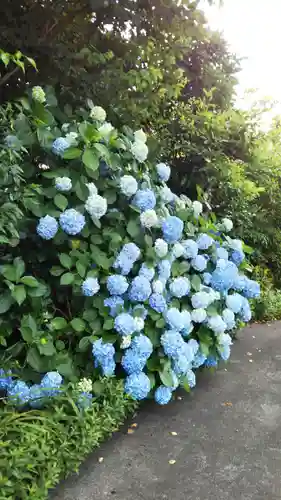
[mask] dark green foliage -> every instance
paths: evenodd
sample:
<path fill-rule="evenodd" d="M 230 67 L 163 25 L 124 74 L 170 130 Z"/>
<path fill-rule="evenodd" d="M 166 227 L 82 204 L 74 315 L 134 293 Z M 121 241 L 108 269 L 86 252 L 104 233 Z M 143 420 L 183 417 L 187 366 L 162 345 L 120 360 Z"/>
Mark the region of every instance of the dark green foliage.
<path fill-rule="evenodd" d="M 8 407 L 0 408 L 0 446 L 1 450 L 0 467 L 0 500 L 43 500 L 47 498 L 49 489 L 54 487 L 60 479 L 77 470 L 83 459 L 107 437 L 117 430 L 127 417 L 136 407 L 136 403 L 124 397 L 122 381 L 111 380 L 101 380 L 104 387 L 103 395 L 95 400 L 89 410 L 82 412 L 78 410 L 70 395 L 66 395 L 56 399 L 51 406 L 44 410 L 18 413 Z"/>

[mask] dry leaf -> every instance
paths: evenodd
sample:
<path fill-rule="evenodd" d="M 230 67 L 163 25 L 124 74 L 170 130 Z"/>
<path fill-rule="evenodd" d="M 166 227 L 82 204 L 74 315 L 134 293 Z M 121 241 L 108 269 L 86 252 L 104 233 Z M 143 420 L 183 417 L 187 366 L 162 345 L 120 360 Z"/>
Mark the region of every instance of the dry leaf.
<path fill-rule="evenodd" d="M 138 426 L 138 424 L 137 423 L 133 423 L 132 425 L 131 423 L 131 428 L 137 428 Z"/>
<path fill-rule="evenodd" d="M 176 462 L 176 460 L 172 459 L 170 461 L 169 459 L 169 464 L 172 465 L 174 465 Z"/>
<path fill-rule="evenodd" d="M 234 405 L 230 402 L 226 402 L 222 403 L 223 405 L 224 406 L 231 407 Z"/>
<path fill-rule="evenodd" d="M 129 428 L 127 431 L 127 434 L 133 434 L 135 431 L 134 430 Z"/>

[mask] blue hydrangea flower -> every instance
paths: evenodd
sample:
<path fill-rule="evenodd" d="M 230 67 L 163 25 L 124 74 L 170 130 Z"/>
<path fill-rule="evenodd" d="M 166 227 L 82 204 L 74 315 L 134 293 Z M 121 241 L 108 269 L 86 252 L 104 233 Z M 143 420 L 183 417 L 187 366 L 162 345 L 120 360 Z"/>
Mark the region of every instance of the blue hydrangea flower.
<path fill-rule="evenodd" d="M 176 358 L 180 355 L 182 350 L 185 343 L 181 335 L 178 331 L 174 330 L 167 330 L 162 335 L 160 341 L 163 348 L 165 354 L 170 357 L 175 358 Z"/>
<path fill-rule="evenodd" d="M 62 137 L 56 138 L 52 145 L 52 150 L 55 155 L 59 156 L 63 156 L 64 153 L 69 147 L 70 146 L 68 141 L 64 138 Z"/>
<path fill-rule="evenodd" d="M 170 284 L 169 288 L 171 293 L 174 297 L 181 298 L 189 294 L 191 286 L 190 283 L 189 279 L 184 277 L 178 277 L 173 280 Z"/>
<path fill-rule="evenodd" d="M 149 379 L 147 375 L 142 372 L 134 373 L 128 376 L 125 381 L 124 388 L 125 393 L 132 397 L 132 399 L 137 400 L 142 400 L 146 398 L 149 393 L 151 388 Z"/>
<path fill-rule="evenodd" d="M 251 320 L 252 316 L 250 305 L 247 299 L 245 298 L 244 298 L 242 307 L 240 313 L 240 314 L 242 321 L 247 322 L 248 322 Z"/>
<path fill-rule="evenodd" d="M 210 298 L 208 293 L 203 291 L 199 292 L 196 292 L 191 298 L 191 302 L 194 309 L 206 309 L 208 306 L 210 302 Z"/>
<path fill-rule="evenodd" d="M 178 376 L 181 376 L 187 372 L 191 365 L 191 360 L 188 358 L 183 354 L 179 354 L 177 357 L 173 358 L 173 368 L 175 372 Z"/>
<path fill-rule="evenodd" d="M 196 355 L 198 351 L 200 346 L 199 345 L 198 341 L 194 339 L 190 339 L 187 343 L 186 345 L 190 348 L 194 356 Z"/>
<path fill-rule="evenodd" d="M 163 239 L 168 243 L 176 243 L 182 236 L 182 234 L 184 226 L 183 221 L 177 217 L 173 216 L 169 216 L 163 221 L 162 225 Z"/>
<path fill-rule="evenodd" d="M 22 406 L 28 402 L 30 397 L 30 389 L 26 383 L 22 381 L 15 381 L 7 387 L 7 396 L 9 401 L 17 406 Z"/>
<path fill-rule="evenodd" d="M 202 233 L 204 234 L 200 234 L 197 240 L 197 243 L 199 250 L 207 250 L 213 244 L 214 240 L 209 235 Z"/>
<path fill-rule="evenodd" d="M 234 312 L 230 309 L 227 308 L 223 310 L 222 315 L 223 320 L 226 324 L 227 326 L 227 330 L 231 330 L 235 328 L 235 324 L 236 325 Z"/>
<path fill-rule="evenodd" d="M 168 252 L 168 243 L 161 238 L 156 239 L 156 240 L 154 244 L 154 248 L 156 255 L 160 258 L 162 258 L 166 256 Z"/>
<path fill-rule="evenodd" d="M 232 252 L 231 257 L 232 262 L 233 262 L 238 266 L 244 261 L 245 257 L 245 255 L 243 251 L 239 250 L 236 250 Z"/>
<path fill-rule="evenodd" d="M 124 299 L 118 296 L 113 296 L 104 300 L 104 304 L 105 306 L 110 308 L 110 313 L 109 311 L 110 316 L 115 317 L 120 311 L 122 307 L 123 309 L 124 303 Z"/>
<path fill-rule="evenodd" d="M 230 346 L 228 345 L 221 345 L 218 347 L 218 351 L 219 353 L 221 358 L 225 361 L 227 361 L 229 359 L 231 352 Z"/>
<path fill-rule="evenodd" d="M 229 295 L 226 298 L 226 304 L 228 309 L 229 309 L 235 313 L 239 313 L 242 307 L 243 303 L 243 298 L 240 294 L 236 293 Z"/>
<path fill-rule="evenodd" d="M 165 405 L 166 404 L 171 400 L 172 396 L 172 391 L 170 388 L 163 385 L 160 385 L 156 390 L 154 396 L 156 402 L 161 405 Z"/>
<path fill-rule="evenodd" d="M 236 283 L 239 276 L 238 274 L 238 270 L 237 266 L 233 263 L 228 261 L 229 262 L 218 260 L 217 267 L 213 273 L 211 281 L 211 285 L 213 289 L 221 292 L 231 290 L 229 289 L 234 288 L 235 283 Z"/>
<path fill-rule="evenodd" d="M 145 277 L 147 280 L 152 281 L 152 278 L 153 280 L 155 274 L 155 270 L 151 267 L 148 267 L 144 262 L 141 266 L 139 273 L 139 276 Z"/>
<path fill-rule="evenodd" d="M 57 395 L 61 386 L 63 381 L 62 377 L 58 372 L 54 371 L 53 372 L 49 372 L 45 374 L 45 375 L 42 379 L 40 384 L 42 391 L 44 395 L 49 397 Z"/>
<path fill-rule="evenodd" d="M 116 317 L 114 323 L 114 327 L 119 334 L 123 336 L 127 336 L 132 334 L 135 330 L 135 322 L 133 316 L 127 313 L 121 313 Z"/>
<path fill-rule="evenodd" d="M 194 309 L 191 313 L 191 318 L 193 322 L 198 323 L 203 323 L 205 320 L 207 316 L 206 310 L 202 308 L 196 308 L 198 309 Z"/>
<path fill-rule="evenodd" d="M 140 255 L 140 249 L 133 243 L 129 243 L 124 245 L 122 249 L 118 255 L 113 265 L 114 269 L 120 269 L 121 274 L 125 276 L 129 274 L 135 262 L 139 259 Z"/>
<path fill-rule="evenodd" d="M 0 390 L 5 390 L 12 384 L 13 380 L 10 371 L 6 372 L 5 370 L 0 368 Z"/>
<path fill-rule="evenodd" d="M 148 312 L 146 308 L 141 304 L 138 304 L 134 306 L 132 310 L 135 317 L 136 316 L 140 317 L 144 320 L 146 319 Z"/>
<path fill-rule="evenodd" d="M 89 277 L 84 280 L 81 287 L 83 295 L 88 297 L 93 296 L 99 291 L 100 287 L 99 283 L 97 278 L 91 277 Z"/>
<path fill-rule="evenodd" d="M 198 255 L 198 251 L 199 251 L 197 243 L 193 240 L 189 239 L 190 240 L 185 240 L 181 242 L 182 245 L 184 249 L 184 253 L 183 256 L 187 259 L 193 259 Z"/>
<path fill-rule="evenodd" d="M 249 299 L 258 298 L 260 295 L 260 284 L 255 281 L 249 279 L 245 277 L 244 282 L 243 293 L 245 297 Z"/>
<path fill-rule="evenodd" d="M 77 405 L 80 410 L 86 410 L 90 408 L 91 406 L 93 397 L 91 393 L 85 392 L 83 392 L 78 396 L 77 401 Z"/>
<path fill-rule="evenodd" d="M 223 333 L 224 333 L 227 328 L 227 326 L 220 315 L 216 315 L 208 318 L 208 322 L 207 323 L 209 328 L 217 335 Z"/>
<path fill-rule="evenodd" d="M 145 335 L 141 334 L 133 338 L 132 342 L 131 343 L 131 349 L 138 353 L 139 355 L 144 356 L 145 356 L 147 360 L 152 353 L 153 351 L 153 346 L 150 339 Z"/>
<path fill-rule="evenodd" d="M 159 278 L 166 280 L 170 278 L 171 272 L 171 263 L 167 260 L 166 259 L 159 262 L 157 267 L 159 276 Z"/>
<path fill-rule="evenodd" d="M 40 408 L 43 406 L 44 398 L 47 395 L 43 392 L 42 388 L 40 384 L 34 384 L 31 388 L 30 386 L 29 404 L 32 408 L 36 408 L 34 409 Z"/>
<path fill-rule="evenodd" d="M 120 295 L 124 294 L 127 290 L 129 285 L 128 284 L 127 280 L 124 276 L 120 275 L 110 275 L 107 279 L 107 288 L 111 296 L 112 295 Z"/>
<path fill-rule="evenodd" d="M 64 232 L 69 235 L 75 235 L 81 232 L 85 225 L 86 221 L 84 215 L 74 209 L 67 209 L 61 214 L 59 218 L 60 224 L 61 227 Z"/>
<path fill-rule="evenodd" d="M 142 212 L 154 209 L 154 208 L 156 204 L 156 199 L 155 195 L 153 191 L 149 189 L 142 189 L 137 191 L 132 201 L 132 205 L 136 207 Z"/>
<path fill-rule="evenodd" d="M 72 182 L 70 178 L 68 177 L 59 177 L 55 179 L 55 186 L 57 190 L 63 192 L 67 192 L 71 190 L 72 188 Z"/>
<path fill-rule="evenodd" d="M 148 279 L 144 277 L 140 276 L 138 276 L 133 279 L 130 290 L 129 291 L 129 299 L 134 302 L 143 302 L 147 300 L 151 294 L 152 292 L 151 285 Z"/>
<path fill-rule="evenodd" d="M 198 368 L 204 364 L 207 358 L 206 357 L 203 353 L 199 352 L 195 355 L 195 356 L 192 363 L 193 368 Z"/>
<path fill-rule="evenodd" d="M 164 163 L 160 163 L 156 165 L 156 168 L 158 176 L 161 181 L 166 182 L 168 181 L 170 177 L 171 171 L 170 167 Z"/>
<path fill-rule="evenodd" d="M 205 272 L 204 274 L 203 272 L 203 281 L 205 285 L 209 285 L 211 282 L 212 276 L 209 272 Z"/>
<path fill-rule="evenodd" d="M 100 366 L 103 376 L 109 377 L 113 375 L 115 370 L 115 366 L 116 366 L 114 358 L 115 353 L 115 349 L 112 343 L 104 343 L 101 339 L 97 339 L 93 344 L 92 348 L 92 352 L 95 362 L 95 366 Z"/>
<path fill-rule="evenodd" d="M 121 361 L 121 365 L 128 375 L 130 375 L 134 373 L 138 373 L 142 371 L 146 364 L 147 360 L 148 359 L 144 356 L 140 356 L 139 353 L 130 348 L 128 349 L 127 349 Z"/>
<path fill-rule="evenodd" d="M 200 272 L 201 272 L 205 270 L 207 266 L 207 261 L 204 256 L 200 255 L 197 255 L 193 260 L 192 258 L 191 264 L 194 269 Z"/>
<path fill-rule="evenodd" d="M 149 304 L 152 309 L 159 313 L 161 313 L 165 312 L 167 308 L 167 304 L 165 299 L 163 295 L 158 293 L 154 293 L 150 296 L 149 300 Z"/>
<path fill-rule="evenodd" d="M 180 331 L 185 328 L 185 322 L 181 312 L 176 308 L 169 308 L 166 314 L 166 320 L 170 327 L 173 329 Z"/>
<path fill-rule="evenodd" d="M 36 229 L 38 235 L 42 238 L 46 240 L 49 240 L 53 238 L 56 234 L 58 230 L 58 224 L 55 218 L 51 216 L 47 215 L 46 216 L 39 219 L 39 222 Z"/>
<path fill-rule="evenodd" d="M 209 356 L 208 356 L 205 362 L 205 366 L 208 368 L 215 367 L 217 367 L 218 363 L 215 357 L 211 355 Z"/>
<path fill-rule="evenodd" d="M 216 258 L 219 259 L 228 260 L 229 255 L 228 254 L 227 250 L 224 248 L 220 247 L 216 249 Z"/>
<path fill-rule="evenodd" d="M 188 382 L 189 387 L 192 388 L 196 385 L 196 378 L 194 372 L 190 369 L 189 368 L 185 374 L 185 376 Z"/>

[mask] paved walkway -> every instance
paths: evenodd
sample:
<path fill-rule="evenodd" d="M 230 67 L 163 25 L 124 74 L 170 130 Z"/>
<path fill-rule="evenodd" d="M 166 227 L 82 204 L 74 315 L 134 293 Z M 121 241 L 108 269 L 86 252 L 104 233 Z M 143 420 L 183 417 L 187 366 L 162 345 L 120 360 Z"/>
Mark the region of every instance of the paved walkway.
<path fill-rule="evenodd" d="M 133 434 L 127 434 L 128 425 L 90 457 L 81 468 L 80 476 L 73 477 L 61 484 L 51 499 L 56 500 L 233 500 L 280 500 L 281 494 L 281 322 L 270 325 L 257 325 L 244 329 L 234 347 L 231 362 L 213 374 L 202 375 L 192 395 L 182 394 L 182 398 L 163 408 L 149 403 L 132 422 L 138 422 L 138 427 Z M 99 463 L 100 456 L 104 460 Z"/>

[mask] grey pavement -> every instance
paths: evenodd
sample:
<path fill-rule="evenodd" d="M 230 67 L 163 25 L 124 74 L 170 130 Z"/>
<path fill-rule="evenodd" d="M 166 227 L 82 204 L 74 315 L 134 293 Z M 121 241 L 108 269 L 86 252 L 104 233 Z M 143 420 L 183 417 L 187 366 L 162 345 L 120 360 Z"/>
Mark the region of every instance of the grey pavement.
<path fill-rule="evenodd" d="M 234 346 L 231 361 L 213 374 L 205 373 L 200 375 L 196 389 L 191 394 L 179 393 L 177 400 L 164 408 L 148 402 L 135 418 L 110 440 L 88 458 L 81 468 L 79 476 L 73 476 L 61 484 L 50 498 L 54 500 L 194 500 L 280 500 L 281 494 L 281 322 L 270 325 L 253 325 L 241 332 Z M 133 421 L 139 425 L 133 434 L 128 434 L 127 429 Z M 99 463 L 100 456 L 104 460 Z"/>

